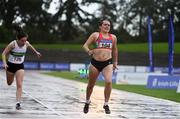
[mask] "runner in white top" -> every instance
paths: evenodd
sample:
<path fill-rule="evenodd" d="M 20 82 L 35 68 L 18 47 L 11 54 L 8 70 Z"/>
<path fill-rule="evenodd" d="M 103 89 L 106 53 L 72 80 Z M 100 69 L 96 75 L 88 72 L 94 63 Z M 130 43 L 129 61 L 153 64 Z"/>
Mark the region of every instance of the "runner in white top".
<path fill-rule="evenodd" d="M 15 40 L 10 43 L 10 44 L 14 45 L 14 47 L 10 52 L 9 56 L 8 61 L 9 62 L 16 64 L 20 64 L 24 62 L 25 56 L 26 51 L 28 46 L 27 47 L 27 42 L 29 41 L 26 41 L 25 45 L 21 47 L 19 47 L 17 41 Z"/>
<path fill-rule="evenodd" d="M 28 36 L 22 29 L 22 28 L 16 25 L 15 28 L 15 29 L 17 32 L 17 40 L 15 40 L 8 44 L 4 50 L 2 54 L 3 66 L 5 68 L 6 72 L 7 80 L 7 84 L 10 85 L 13 83 L 14 79 L 15 76 L 16 80 L 16 85 L 17 89 L 16 94 L 16 101 L 17 101 L 16 105 L 16 109 L 20 109 L 21 108 L 20 104 L 22 93 L 22 84 L 24 76 L 24 61 L 25 55 L 27 48 L 30 48 L 39 58 L 41 55 L 27 40 Z M 8 62 L 6 62 L 6 57 L 8 57 Z"/>

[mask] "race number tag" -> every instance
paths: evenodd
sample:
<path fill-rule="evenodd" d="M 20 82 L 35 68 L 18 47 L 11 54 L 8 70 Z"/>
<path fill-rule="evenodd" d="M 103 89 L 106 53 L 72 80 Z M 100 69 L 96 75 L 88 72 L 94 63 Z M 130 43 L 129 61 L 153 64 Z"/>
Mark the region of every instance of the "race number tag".
<path fill-rule="evenodd" d="M 17 62 L 21 62 L 22 58 L 20 57 L 14 57 L 14 61 Z"/>
<path fill-rule="evenodd" d="M 101 40 L 99 44 L 99 47 L 102 48 L 112 48 L 112 41 L 110 40 Z"/>

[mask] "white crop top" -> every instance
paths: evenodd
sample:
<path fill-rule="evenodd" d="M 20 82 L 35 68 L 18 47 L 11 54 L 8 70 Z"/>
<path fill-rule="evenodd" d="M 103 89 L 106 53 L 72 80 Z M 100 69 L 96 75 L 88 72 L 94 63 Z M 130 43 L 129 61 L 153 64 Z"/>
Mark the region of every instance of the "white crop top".
<path fill-rule="evenodd" d="M 20 47 L 18 45 L 16 40 L 15 40 L 10 43 L 13 43 L 15 45 L 14 49 L 11 50 L 9 56 L 8 61 L 15 64 L 19 64 L 23 63 L 25 58 L 25 54 L 27 50 L 27 45 L 25 44 L 24 46 Z"/>

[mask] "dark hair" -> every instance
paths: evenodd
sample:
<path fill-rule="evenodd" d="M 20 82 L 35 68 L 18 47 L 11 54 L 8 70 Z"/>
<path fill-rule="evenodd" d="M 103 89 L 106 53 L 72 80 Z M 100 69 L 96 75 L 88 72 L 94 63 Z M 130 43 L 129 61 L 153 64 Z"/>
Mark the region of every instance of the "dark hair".
<path fill-rule="evenodd" d="M 100 19 L 98 24 L 99 24 L 100 27 L 103 23 L 103 21 L 109 21 L 111 25 L 111 21 L 109 19 L 105 18 L 101 19 Z"/>
<path fill-rule="evenodd" d="M 23 30 L 19 25 L 15 24 L 14 23 L 14 28 L 16 32 L 16 36 L 18 40 L 24 37 L 28 37 L 28 34 L 25 32 Z"/>

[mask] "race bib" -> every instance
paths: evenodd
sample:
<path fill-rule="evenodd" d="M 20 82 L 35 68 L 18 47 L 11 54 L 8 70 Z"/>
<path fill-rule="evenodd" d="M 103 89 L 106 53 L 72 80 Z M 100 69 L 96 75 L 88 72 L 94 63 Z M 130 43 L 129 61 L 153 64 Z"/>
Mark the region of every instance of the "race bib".
<path fill-rule="evenodd" d="M 14 61 L 17 62 L 21 62 L 22 61 L 22 57 L 14 57 Z"/>
<path fill-rule="evenodd" d="M 102 48 L 112 48 L 112 40 L 101 40 L 99 43 L 99 47 Z"/>

